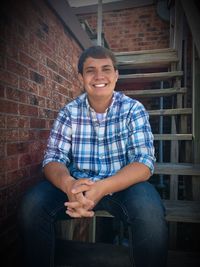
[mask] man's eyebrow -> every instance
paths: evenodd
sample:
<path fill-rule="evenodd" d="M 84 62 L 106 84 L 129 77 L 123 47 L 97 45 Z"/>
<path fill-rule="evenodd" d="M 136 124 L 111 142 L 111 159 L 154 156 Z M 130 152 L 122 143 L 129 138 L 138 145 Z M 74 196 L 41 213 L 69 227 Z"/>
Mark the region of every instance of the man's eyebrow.
<path fill-rule="evenodd" d="M 103 68 L 109 67 L 112 68 L 112 65 L 108 64 L 100 66 Z M 95 69 L 97 67 L 93 66 L 89 66 L 84 69 Z"/>

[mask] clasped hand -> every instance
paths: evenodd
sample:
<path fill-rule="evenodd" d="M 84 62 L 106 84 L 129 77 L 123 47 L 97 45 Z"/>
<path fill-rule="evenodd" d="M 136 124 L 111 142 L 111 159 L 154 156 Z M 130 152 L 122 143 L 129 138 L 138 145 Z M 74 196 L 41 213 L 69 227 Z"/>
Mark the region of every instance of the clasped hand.
<path fill-rule="evenodd" d="M 64 204 L 67 208 L 66 213 L 70 216 L 74 218 L 87 217 L 93 217 L 94 215 L 94 211 L 92 210 L 97 203 L 101 199 L 100 192 L 98 192 L 97 187 L 98 182 L 94 182 L 88 179 L 81 179 L 77 180 L 73 180 L 70 185 L 69 188 L 68 193 L 67 193 L 69 201 L 64 203 Z"/>

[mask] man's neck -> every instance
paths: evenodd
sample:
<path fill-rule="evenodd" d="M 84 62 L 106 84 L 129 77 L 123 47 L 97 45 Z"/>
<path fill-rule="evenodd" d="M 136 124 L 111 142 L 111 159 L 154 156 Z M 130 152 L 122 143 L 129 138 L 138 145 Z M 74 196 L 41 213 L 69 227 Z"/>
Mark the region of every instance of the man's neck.
<path fill-rule="evenodd" d="M 97 101 L 97 99 L 92 99 L 88 98 L 89 103 L 91 107 L 96 111 L 94 112 L 100 113 L 104 113 L 111 104 L 112 102 L 112 97 L 107 99 L 104 98 L 100 99 L 99 97 Z"/>

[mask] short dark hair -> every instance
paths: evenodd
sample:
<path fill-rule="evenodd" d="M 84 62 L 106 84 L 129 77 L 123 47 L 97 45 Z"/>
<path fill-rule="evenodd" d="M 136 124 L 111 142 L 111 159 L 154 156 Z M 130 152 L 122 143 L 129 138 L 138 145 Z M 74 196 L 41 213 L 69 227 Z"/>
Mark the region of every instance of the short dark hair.
<path fill-rule="evenodd" d="M 84 50 L 80 56 L 78 63 L 78 73 L 83 74 L 83 66 L 86 59 L 90 57 L 98 59 L 110 58 L 111 59 L 115 70 L 117 70 L 117 61 L 113 52 L 110 50 L 104 47 L 100 46 L 92 46 Z"/>

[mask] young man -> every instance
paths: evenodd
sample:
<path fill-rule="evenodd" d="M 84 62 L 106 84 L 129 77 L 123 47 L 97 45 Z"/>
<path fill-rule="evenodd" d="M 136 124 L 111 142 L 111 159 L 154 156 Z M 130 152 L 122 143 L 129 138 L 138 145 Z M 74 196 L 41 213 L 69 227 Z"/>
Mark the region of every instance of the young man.
<path fill-rule="evenodd" d="M 54 262 L 55 237 L 54 228 L 54 223 L 61 213 L 66 212 L 66 219 L 84 217 L 93 217 L 95 210 L 106 210 L 132 228 L 134 263 L 136 267 L 164 267 L 166 262 L 167 248 L 167 229 L 162 202 L 154 187 L 147 181 L 153 172 L 155 159 L 154 155 L 153 138 L 147 114 L 142 104 L 118 92 L 114 91 L 118 76 L 115 57 L 111 51 L 99 46 L 94 46 L 85 50 L 80 57 L 78 65 L 79 76 L 83 84 L 85 92 L 61 109 L 51 131 L 43 163 L 46 180 L 30 190 L 24 198 L 20 213 L 20 219 L 25 245 L 28 266 L 53 266 Z"/>

